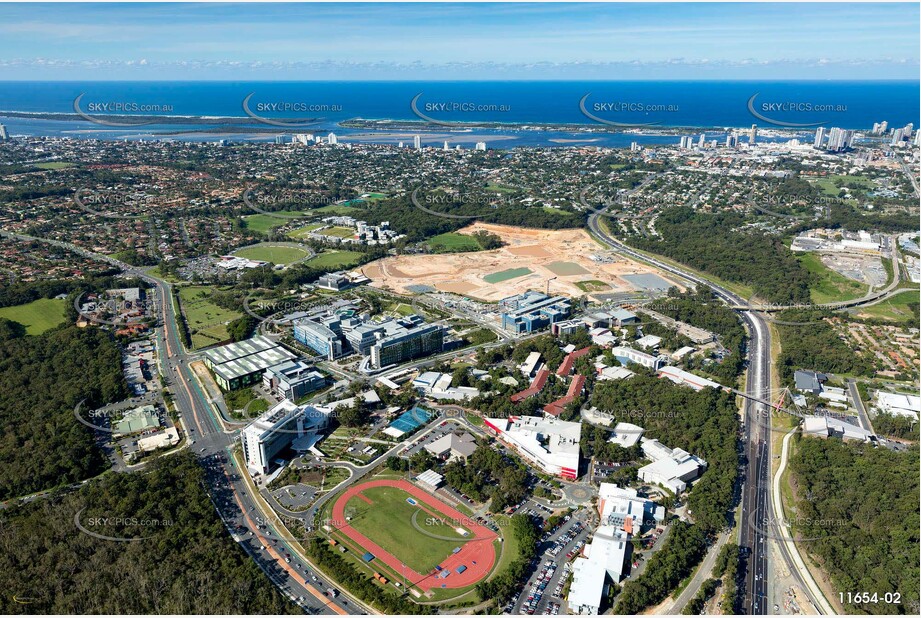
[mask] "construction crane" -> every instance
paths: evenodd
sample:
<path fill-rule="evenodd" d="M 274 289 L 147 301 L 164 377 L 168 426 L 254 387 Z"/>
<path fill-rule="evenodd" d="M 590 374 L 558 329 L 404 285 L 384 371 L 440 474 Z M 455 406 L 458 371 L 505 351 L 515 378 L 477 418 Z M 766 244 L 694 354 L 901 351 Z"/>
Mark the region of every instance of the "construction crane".
<path fill-rule="evenodd" d="M 558 278 L 555 276 L 550 278 L 549 278 L 546 283 L 546 295 L 549 296 L 549 290 L 550 282 Z"/>

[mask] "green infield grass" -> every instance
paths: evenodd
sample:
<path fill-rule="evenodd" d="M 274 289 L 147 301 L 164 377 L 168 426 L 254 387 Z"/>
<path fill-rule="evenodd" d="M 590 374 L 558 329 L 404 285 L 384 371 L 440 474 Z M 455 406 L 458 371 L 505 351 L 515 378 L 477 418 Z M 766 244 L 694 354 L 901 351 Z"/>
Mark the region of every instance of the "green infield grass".
<path fill-rule="evenodd" d="M 234 252 L 234 255 L 253 260 L 269 262 L 276 264 L 287 264 L 301 260 L 310 255 L 305 249 L 280 245 L 255 245 L 242 248 Z"/>
<path fill-rule="evenodd" d="M 345 515 L 351 518 L 350 524 L 353 528 L 373 541 L 414 570 L 423 574 L 430 572 L 434 567 L 451 555 L 452 551 L 467 540 L 472 540 L 472 534 L 466 538 L 457 532 L 451 524 L 438 521 L 446 517 L 431 507 L 421 508 L 406 501 L 411 496 L 401 489 L 393 487 L 368 487 L 361 494 L 370 500 L 371 504 L 357 496 L 350 499 L 345 506 Z M 435 516 L 429 510 L 436 512 Z M 420 528 L 428 533 L 421 532 Z"/>
<path fill-rule="evenodd" d="M 355 251 L 327 251 L 305 262 L 306 265 L 318 268 L 334 268 L 332 269 L 347 268 L 356 265 L 363 254 Z"/>

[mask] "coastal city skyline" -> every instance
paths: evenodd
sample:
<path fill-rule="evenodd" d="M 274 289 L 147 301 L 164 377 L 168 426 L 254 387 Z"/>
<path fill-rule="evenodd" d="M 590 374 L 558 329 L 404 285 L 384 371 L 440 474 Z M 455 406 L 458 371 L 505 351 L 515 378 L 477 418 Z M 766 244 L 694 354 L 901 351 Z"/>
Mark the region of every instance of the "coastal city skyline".
<path fill-rule="evenodd" d="M 6 3 L 0 0 L 0 548 L 0 612 L 7 615 L 216 616 L 912 616 L 921 608 L 921 387 L 921 65 L 918 3 L 222 3 Z"/>

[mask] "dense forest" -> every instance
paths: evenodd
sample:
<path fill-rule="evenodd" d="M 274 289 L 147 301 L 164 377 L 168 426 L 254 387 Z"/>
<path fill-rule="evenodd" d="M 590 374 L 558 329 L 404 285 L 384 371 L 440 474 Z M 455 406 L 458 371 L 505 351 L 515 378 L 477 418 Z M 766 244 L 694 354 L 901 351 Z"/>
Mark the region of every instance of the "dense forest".
<path fill-rule="evenodd" d="M 609 413 L 618 421 L 632 422 L 646 429 L 644 437 L 657 438 L 668 447 L 681 448 L 704 459 L 708 465 L 707 470 L 693 485 L 688 502 L 696 524 L 707 533 L 717 532 L 728 525 L 728 512 L 732 504 L 738 469 L 738 415 L 733 395 L 717 389 L 705 389 L 698 392 L 647 373 L 640 373 L 627 380 L 598 382 L 590 402 L 602 411 Z"/>
<path fill-rule="evenodd" d="M 121 370 L 121 354 L 110 333 L 94 328 L 81 329 L 73 326 L 63 326 L 36 336 L 18 336 L 15 328 L 0 328 L 0 356 L 0 456 L 0 500 L 6 499 L 84 480 L 105 471 L 108 464 L 94 442 L 92 431 L 76 419 L 73 409 L 83 400 L 86 411 L 124 398 L 130 395 Z"/>
<path fill-rule="evenodd" d="M 847 613 L 892 614 L 916 614 L 919 600 L 919 508 L 918 446 L 901 453 L 867 444 L 844 443 L 834 439 L 799 438 L 790 462 L 791 480 L 797 497 L 795 514 L 790 516 L 796 535 L 816 540 L 801 544 L 803 549 L 819 559 L 839 592 L 901 593 L 901 604 L 871 603 L 844 606 Z"/>
<path fill-rule="evenodd" d="M 33 282 L 16 282 L 6 285 L 0 285 L 0 307 L 14 306 L 29 303 L 42 298 L 52 298 L 61 294 L 76 294 L 82 291 L 97 291 L 115 287 L 139 287 L 146 288 L 148 285 L 137 279 L 114 279 L 118 269 L 112 269 L 85 278 L 81 280 L 52 280 Z M 71 305 L 74 298 L 70 298 Z"/>
<path fill-rule="evenodd" d="M 0 511 L 0 586 L 5 591 L 0 602 L 0 611 L 7 614 L 255 614 L 300 613 L 279 594 L 253 561 L 231 539 L 203 488 L 205 475 L 191 454 L 179 454 L 153 463 L 149 471 L 107 475 L 74 491 Z M 144 542 L 105 541 L 83 532 L 74 525 L 77 514 L 83 528 L 108 536 L 123 538 L 146 537 Z M 126 525 L 96 525 L 98 518 L 126 518 Z"/>
<path fill-rule="evenodd" d="M 816 310 L 790 309 L 777 314 L 777 326 L 782 348 L 777 363 L 781 378 L 786 383 L 793 381 L 793 373 L 798 369 L 805 369 L 828 373 L 872 376 L 874 371 L 874 363 L 839 337 L 830 323 L 823 318 L 829 313 Z"/>
<path fill-rule="evenodd" d="M 758 296 L 774 303 L 804 303 L 810 300 L 809 287 L 812 275 L 801 266 L 794 255 L 779 238 L 756 232 L 737 231 L 745 223 L 743 215 L 737 213 L 701 214 L 688 207 L 676 207 L 664 211 L 655 222 L 659 236 L 655 238 L 636 235 L 626 238 L 630 244 L 640 249 L 660 254 L 730 282 L 742 284 L 751 287 Z"/>

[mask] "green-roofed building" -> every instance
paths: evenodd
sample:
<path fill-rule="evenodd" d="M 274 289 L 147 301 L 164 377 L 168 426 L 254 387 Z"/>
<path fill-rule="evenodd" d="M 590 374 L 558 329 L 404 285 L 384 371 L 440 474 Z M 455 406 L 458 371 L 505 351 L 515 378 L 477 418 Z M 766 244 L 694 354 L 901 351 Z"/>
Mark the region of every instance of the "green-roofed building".
<path fill-rule="evenodd" d="M 155 429 L 160 427 L 160 421 L 155 406 L 151 405 L 146 405 L 128 411 L 123 415 L 122 419 L 115 423 L 113 433 L 117 437 L 136 433 L 150 429 Z"/>

